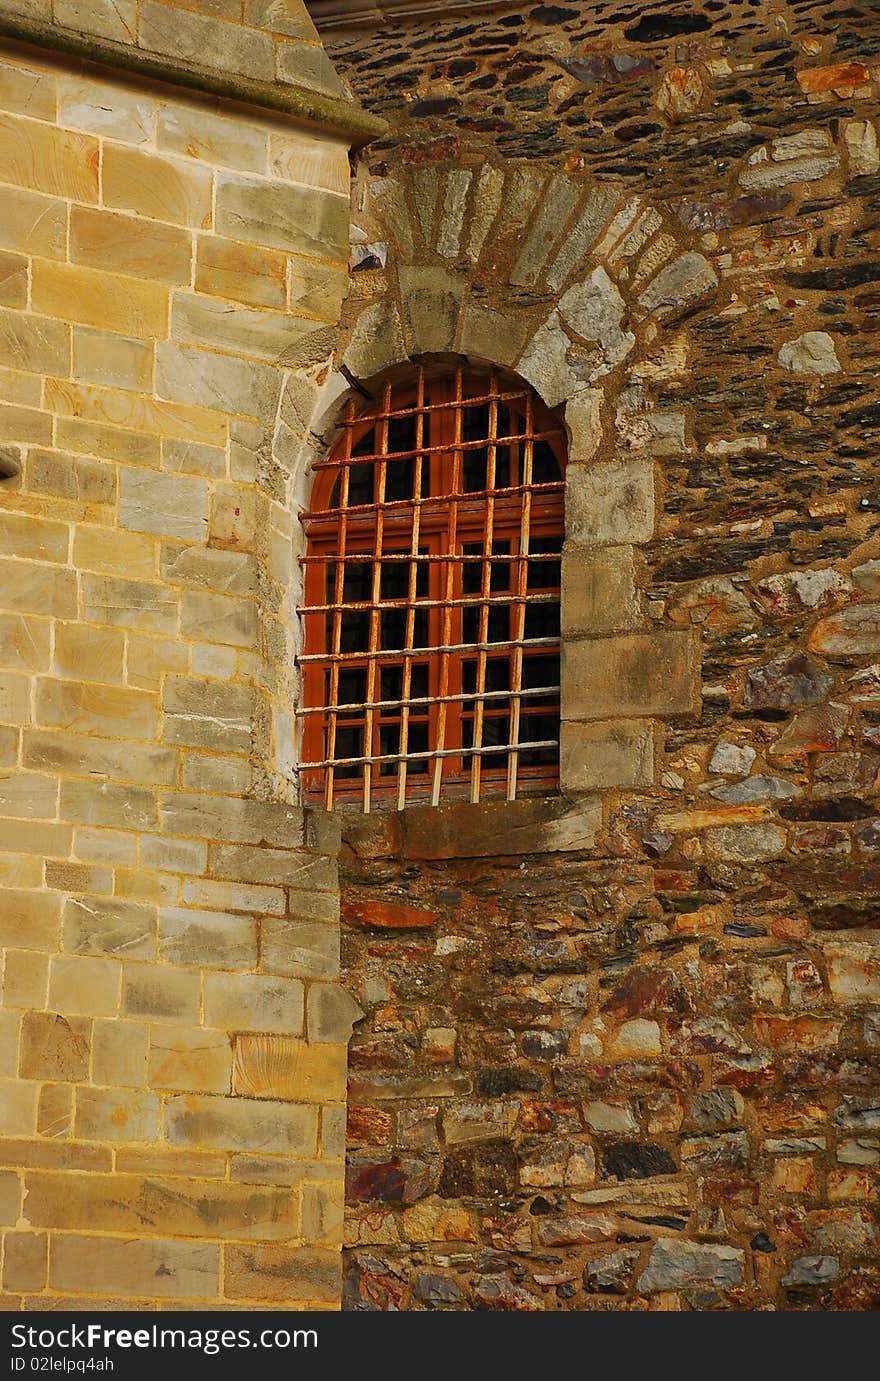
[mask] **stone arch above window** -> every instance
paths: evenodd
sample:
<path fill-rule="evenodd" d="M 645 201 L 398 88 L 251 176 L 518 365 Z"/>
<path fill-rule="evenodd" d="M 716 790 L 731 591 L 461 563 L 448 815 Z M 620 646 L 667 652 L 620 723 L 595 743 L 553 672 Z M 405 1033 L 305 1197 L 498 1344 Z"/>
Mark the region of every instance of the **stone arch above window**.
<path fill-rule="evenodd" d="M 698 642 L 693 631 L 653 621 L 639 592 L 640 549 L 655 540 L 662 503 L 662 459 L 687 451 L 688 414 L 655 406 L 656 392 L 671 393 L 688 371 L 690 320 L 719 295 L 719 275 L 674 217 L 615 186 L 528 165 L 406 166 L 387 178 L 366 178 L 355 195 L 352 285 L 340 344 L 331 363 L 300 372 L 280 417 L 300 448 L 299 493 L 306 506 L 311 469 L 329 455 L 345 405 L 369 389 L 369 381 L 426 357 L 451 356 L 514 373 L 564 418 L 568 441 L 562 574 L 562 630 L 560 790 L 574 796 L 603 788 L 636 789 L 654 785 L 656 752 L 663 719 L 699 710 Z"/>

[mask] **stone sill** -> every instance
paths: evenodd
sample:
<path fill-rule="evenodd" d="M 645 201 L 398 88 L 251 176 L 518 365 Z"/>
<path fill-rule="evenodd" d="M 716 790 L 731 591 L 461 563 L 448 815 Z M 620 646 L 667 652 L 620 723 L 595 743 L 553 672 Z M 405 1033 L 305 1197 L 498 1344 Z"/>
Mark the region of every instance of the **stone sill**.
<path fill-rule="evenodd" d="M 341 832 L 343 860 L 347 852 L 361 859 L 395 859 L 432 860 L 518 856 L 594 849 L 603 818 L 599 796 L 570 797 L 555 795 L 513 801 L 499 800 L 476 804 L 466 801 L 452 801 L 438 806 L 412 805 L 401 811 L 377 812 L 366 816 L 335 813 L 324 819 L 335 821 Z"/>
<path fill-rule="evenodd" d="M 27 17 L 0 14 L 0 39 L 10 40 L 118 70 L 122 69 L 161 82 L 278 113 L 348 142 L 351 149 L 359 149 L 384 132 L 387 127 L 384 121 L 343 100 L 299 86 L 260 81 L 229 73 L 215 71 L 193 63 L 177 63 L 174 59 L 127 46 L 116 41 L 82 36 L 55 25 Z"/>

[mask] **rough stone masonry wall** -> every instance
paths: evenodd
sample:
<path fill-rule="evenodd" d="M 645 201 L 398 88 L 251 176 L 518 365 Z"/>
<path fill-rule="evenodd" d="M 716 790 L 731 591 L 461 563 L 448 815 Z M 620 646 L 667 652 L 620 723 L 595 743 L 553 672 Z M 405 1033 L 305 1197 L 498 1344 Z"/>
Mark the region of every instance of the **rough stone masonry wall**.
<path fill-rule="evenodd" d="M 718 292 L 678 303 L 633 380 L 603 407 L 603 464 L 649 456 L 658 498 L 656 525 L 635 560 L 639 609 L 655 630 L 693 629 L 701 642 L 702 708 L 658 725 L 651 786 L 601 792 L 601 820 L 579 806 L 574 782 L 549 822 L 538 807 L 449 808 L 345 827 L 344 973 L 368 1016 L 350 1047 L 347 1308 L 874 1309 L 880 1302 L 877 1208 L 880 1156 L 879 604 L 878 465 L 878 31 L 874 6 L 729 2 L 713 4 L 544 6 L 325 37 L 331 58 L 365 103 L 391 121 L 391 134 L 366 152 L 356 203 L 352 312 L 374 295 L 384 256 L 406 255 L 406 216 L 394 228 L 393 203 L 452 231 L 434 239 L 434 279 L 472 272 L 467 253 L 481 168 L 516 167 L 537 192 L 528 223 L 545 245 L 535 275 L 503 292 L 515 311 L 547 311 L 561 289 L 547 273 L 575 234 L 626 282 L 632 262 L 661 272 L 686 241 L 717 273 Z M 586 378 L 597 335 L 573 333 L 563 360 Z M 489 238 L 503 245 L 510 201 L 481 198 Z M 611 219 L 584 216 L 584 185 L 613 190 Z M 585 606 L 623 599 L 610 575 L 605 596 L 590 576 Z M 468 291 L 496 292 L 490 262 Z M 492 358 L 492 332 L 472 352 Z"/>
<path fill-rule="evenodd" d="M 0 1044 L 0 1210 L 4 1309 L 337 1307 L 345 1067 L 350 1004 L 339 987 L 335 844 L 292 803 L 291 479 L 284 466 L 288 367 L 321 361 L 344 293 L 348 211 L 348 144 L 257 109 L 243 110 L 10 44 L 0 58 L 0 419 L 4 456 L 21 470 L 0 484 L 0 940 L 4 956 Z M 55 5 L 56 20 L 126 37 L 135 4 Z M 142 3 L 140 21 L 163 10 L 166 37 L 211 28 L 212 18 Z M 237 24 L 226 62 L 274 41 Z"/>

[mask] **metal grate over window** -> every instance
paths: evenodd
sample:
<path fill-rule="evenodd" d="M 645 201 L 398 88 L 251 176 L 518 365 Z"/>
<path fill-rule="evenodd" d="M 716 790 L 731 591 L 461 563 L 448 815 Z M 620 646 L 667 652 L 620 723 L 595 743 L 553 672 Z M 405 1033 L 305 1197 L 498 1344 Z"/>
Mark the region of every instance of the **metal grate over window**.
<path fill-rule="evenodd" d="M 305 798 L 330 807 L 354 801 L 367 813 L 376 801 L 402 808 L 409 802 L 468 796 L 472 801 L 550 788 L 557 782 L 559 753 L 560 565 L 564 526 L 564 432 L 529 387 L 494 373 L 458 368 L 437 373 L 419 366 L 403 384 L 384 383 L 379 401 L 359 412 L 349 403 L 337 443 L 327 460 L 317 465 L 310 509 L 302 514 L 306 535 L 303 655 L 303 784 Z"/>

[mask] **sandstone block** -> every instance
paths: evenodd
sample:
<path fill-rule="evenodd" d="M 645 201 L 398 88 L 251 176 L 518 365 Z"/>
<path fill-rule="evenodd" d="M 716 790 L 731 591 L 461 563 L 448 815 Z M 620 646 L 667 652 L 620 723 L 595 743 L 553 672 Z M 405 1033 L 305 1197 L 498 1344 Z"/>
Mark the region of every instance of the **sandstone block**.
<path fill-rule="evenodd" d="M 18 561 L 0 559 L 0 588 L 2 588 L 4 609 L 10 613 L 25 613 L 62 618 L 77 617 L 74 571 Z"/>
<path fill-rule="evenodd" d="M 3 946 L 19 947 L 25 938 L 31 950 L 54 950 L 58 945 L 60 922 L 61 899 L 54 895 L 4 886 L 0 894 L 0 942 Z M 4 843 L 9 847 L 14 847 L 8 836 L 8 829 L 4 827 Z M 34 827 L 30 826 L 32 833 L 38 834 Z M 42 852 L 43 848 L 39 847 L 37 851 Z"/>
<path fill-rule="evenodd" d="M 154 907 L 117 898 L 83 897 L 71 897 L 64 903 L 63 942 L 65 950 L 72 953 L 148 959 L 156 957 L 156 911 Z"/>
<path fill-rule="evenodd" d="M 22 748 L 23 766 L 71 775 L 78 769 L 97 776 L 103 775 L 116 780 L 130 780 L 148 785 L 167 784 L 175 780 L 177 773 L 177 753 L 171 749 L 164 749 L 104 738 L 97 735 L 80 735 L 68 732 L 55 732 L 36 729 L 25 731 Z M 56 624 L 56 639 L 62 627 Z M 104 890 L 88 887 L 83 890 Z"/>
<path fill-rule="evenodd" d="M 151 789 L 82 780 L 62 781 L 60 807 L 60 817 L 78 824 L 103 825 L 125 829 L 157 829 L 158 817 L 155 791 Z"/>
<path fill-rule="evenodd" d="M 95 1083 L 100 1084 L 143 1089 L 146 1083 L 148 1030 L 145 1024 L 116 1020 L 99 1020 L 94 1023 L 92 1044 L 93 1076 Z"/>
<path fill-rule="evenodd" d="M 316 329 L 310 319 L 301 319 L 288 313 L 271 311 L 265 308 L 258 310 L 201 295 L 178 292 L 174 295 L 171 336 L 173 340 L 192 345 L 225 349 L 236 354 L 283 365 L 299 342 Z"/>
<path fill-rule="evenodd" d="M 80 202 L 95 203 L 99 200 L 99 145 L 97 140 L 86 134 L 57 128 L 31 119 L 22 119 L 6 113 L 0 115 L 0 178 L 3 182 Z"/>
<path fill-rule="evenodd" d="M 654 783 L 655 727 L 651 720 L 612 720 L 597 724 L 562 722 L 561 729 L 560 783 L 564 791 L 575 793 L 591 790 L 614 788 L 624 789 L 650 786 Z"/>
<path fill-rule="evenodd" d="M 648 461 L 612 462 L 594 466 L 570 465 L 566 472 L 566 531 L 572 541 L 582 546 L 622 543 L 629 544 L 648 541 L 653 534 L 655 518 L 654 466 Z"/>
<path fill-rule="evenodd" d="M 104 204 L 109 208 L 131 211 L 148 219 L 168 222 L 174 225 L 204 229 L 211 225 L 212 171 L 191 162 L 161 157 L 110 143 L 105 147 L 102 170 Z"/>
<path fill-rule="evenodd" d="M 227 428 L 226 419 L 203 408 L 112 388 L 96 388 L 60 379 L 47 379 L 45 387 L 46 405 L 64 418 L 80 418 L 92 424 L 85 432 L 94 447 L 100 446 L 116 459 L 120 443 L 141 453 L 159 446 L 143 437 L 133 438 L 118 428 L 151 434 L 155 437 L 172 438 L 218 446 L 225 445 Z M 84 430 L 60 420 L 56 422 L 60 444 L 87 449 L 83 441 Z"/>
<path fill-rule="evenodd" d="M 3 224 L 0 228 L 0 245 L 6 249 L 18 250 L 52 259 L 65 258 L 67 230 L 67 203 L 63 200 L 8 186 L 4 194 L 4 213 Z"/>
<path fill-rule="evenodd" d="M 274 418 L 282 377 L 272 365 L 169 342 L 160 342 L 157 348 L 156 390 L 160 397 L 177 403 L 225 413 L 237 413 L 256 418 Z"/>
<path fill-rule="evenodd" d="M 204 541 L 207 535 L 208 505 L 207 487 L 204 481 L 186 476 L 160 474 L 141 469 L 122 468 L 119 473 L 119 523 L 126 528 L 194 541 Z"/>
<path fill-rule="evenodd" d="M 235 969 L 249 969 L 257 966 L 258 951 L 255 921 L 251 917 L 227 915 L 220 911 L 206 911 L 177 907 L 166 907 L 161 910 L 159 922 L 162 958 L 171 963 L 188 965 Z"/>
<path fill-rule="evenodd" d="M 105 683 L 119 683 L 123 682 L 125 641 L 123 633 L 102 628 L 93 628 L 78 624 L 57 623 L 55 641 L 55 669 L 63 676 L 75 680 L 93 680 Z"/>
<path fill-rule="evenodd" d="M 149 338 L 165 335 L 168 321 L 168 295 L 164 287 L 132 278 L 102 272 L 96 269 L 36 260 L 32 270 L 32 298 L 35 309 L 48 315 L 129 336 Z"/>
<path fill-rule="evenodd" d="M 214 1180 L 175 1179 L 173 1195 L 161 1179 L 127 1174 L 75 1176 L 32 1171 L 28 1176 L 24 1214 L 34 1226 L 54 1229 L 121 1233 L 149 1237 L 157 1233 L 184 1238 L 242 1238 L 262 1240 L 295 1236 L 299 1223 L 296 1201 L 289 1190 L 230 1185 Z"/>
<path fill-rule="evenodd" d="M 207 975 L 205 981 L 205 1021 L 207 1025 L 224 1030 L 248 1030 L 286 1033 L 298 1036 L 303 1030 L 304 1003 L 303 984 L 297 980 L 274 976 L 217 973 Z"/>
<path fill-rule="evenodd" d="M 83 1018 L 65 1017 L 52 1012 L 26 1012 L 22 1020 L 19 1073 L 22 1078 L 43 1080 L 80 1081 L 88 1078 L 91 1034 L 91 1023 Z"/>
<path fill-rule="evenodd" d="M 50 1271 L 50 1288 L 66 1293 L 80 1291 L 84 1280 L 88 1280 L 92 1294 L 132 1297 L 197 1300 L 216 1299 L 219 1286 L 219 1247 L 192 1242 L 143 1238 L 139 1235 L 121 1238 L 63 1233 L 53 1237 Z"/>
<path fill-rule="evenodd" d="M 231 1038 L 224 1032 L 209 1031 L 199 1027 L 162 1027 L 152 1027 L 150 1039 L 149 1062 L 149 1087 L 197 1093 L 226 1093 L 230 1091 L 232 1064 Z"/>
<path fill-rule="evenodd" d="M 308 1000 L 308 1034 L 310 1042 L 348 1043 L 353 1025 L 364 1015 L 352 996 L 339 984 L 314 983 L 309 985 Z"/>
<path fill-rule="evenodd" d="M 64 1013 L 108 1017 L 115 1016 L 118 1008 L 122 965 L 117 961 L 109 959 L 61 955 L 55 955 L 50 962 L 49 1003 L 52 1009 Z"/>
<path fill-rule="evenodd" d="M 48 1234 L 37 1232 L 9 1232 L 4 1237 L 3 1288 L 8 1291 L 41 1291 L 46 1283 L 48 1267 Z"/>
<path fill-rule="evenodd" d="M 176 634 L 178 627 L 178 606 L 175 592 L 155 584 L 100 575 L 84 574 L 82 578 L 83 611 L 86 621 L 154 633 Z"/>
<path fill-rule="evenodd" d="M 36 1106 L 37 1084 L 24 1082 L 20 1079 L 0 1079 L 0 1137 L 29 1137 L 34 1135 L 36 1128 Z"/>
<path fill-rule="evenodd" d="M 30 618 L 16 614 L 0 614 L 0 660 L 5 669 L 16 671 L 48 671 L 50 656 L 49 634 L 51 626 L 48 620 Z"/>
<path fill-rule="evenodd" d="M 225 1249 L 224 1293 L 226 1298 L 272 1302 L 287 1305 L 298 1302 L 334 1305 L 338 1300 L 341 1289 L 341 1259 L 337 1250 L 302 1247 L 298 1248 L 273 1244 L 265 1246 L 231 1246 Z"/>
<path fill-rule="evenodd" d="M 336 926 L 310 921 L 303 921 L 265 916 L 261 923 L 261 965 L 269 972 L 307 978 L 335 979 L 339 972 L 339 931 Z"/>
<path fill-rule="evenodd" d="M 286 1036 L 259 1034 L 240 1034 L 236 1037 L 233 1076 L 233 1091 L 243 1097 L 312 1102 L 344 1101 L 347 1069 L 347 1046 L 326 1044 L 309 1045 L 305 1041 Z"/>
<path fill-rule="evenodd" d="M 247 117 L 219 114 L 177 101 L 159 104 L 157 115 L 157 143 L 160 152 L 181 155 L 248 172 L 265 172 L 267 164 L 267 132 Z"/>
<path fill-rule="evenodd" d="M 125 967 L 122 1008 L 125 1015 L 154 1020 L 164 1020 L 194 1023 L 198 1021 L 200 997 L 198 974 L 160 965 L 142 964 L 130 964 Z"/>
<path fill-rule="evenodd" d="M 153 103 L 149 96 L 136 91 L 126 91 L 121 83 L 100 83 L 91 73 L 88 77 L 60 74 L 58 84 L 58 122 L 65 127 L 130 144 L 144 144 L 152 141 Z M 119 36 L 124 42 L 128 36 L 123 30 Z"/>
<path fill-rule="evenodd" d="M 284 255 L 277 251 L 216 236 L 201 236 L 197 248 L 195 286 L 198 292 L 253 305 L 280 308 L 286 303 L 286 260 Z"/>
<path fill-rule="evenodd" d="M 73 206 L 71 210 L 70 235 L 70 257 L 73 263 L 139 278 L 157 279 L 168 284 L 189 284 L 191 272 L 192 239 L 188 231 L 156 221 L 152 222 L 93 208 Z"/>
<path fill-rule="evenodd" d="M 647 634 L 631 634 L 613 638 L 583 640 L 562 645 L 562 714 L 564 719 L 586 720 L 657 714 L 666 715 L 697 712 L 699 705 L 699 686 L 695 658 L 696 648 L 689 631 L 665 630 Z"/>
<path fill-rule="evenodd" d="M 317 1143 L 317 1111 L 315 1107 L 275 1101 L 189 1095 L 180 1095 L 167 1100 L 165 1111 L 165 1135 L 171 1145 L 214 1148 L 230 1151 L 256 1151 L 284 1155 L 314 1155 Z"/>
<path fill-rule="evenodd" d="M 46 1005 L 48 982 L 48 955 L 33 951 L 8 949 L 5 954 L 3 970 L 3 1004 L 5 1008 L 34 1009 L 41 1011 Z M 10 1033 L 0 1032 L 0 1037 L 9 1035 L 12 1043 L 8 1048 L 13 1054 L 17 1044 L 17 1030 L 14 1039 Z M 14 1069 L 7 1072 L 15 1073 Z"/>
<path fill-rule="evenodd" d="M 186 11 L 156 3 L 151 0 L 141 0 L 139 8 L 139 45 L 150 51 L 168 55 L 178 60 L 190 60 L 204 66 L 268 82 L 274 77 L 274 45 L 270 35 L 237 23 L 231 24 L 214 17 L 219 7 L 213 4 L 208 15 Z M 238 21 L 241 15 L 237 8 L 230 13 Z"/>
<path fill-rule="evenodd" d="M 345 263 L 347 258 L 348 220 L 348 199 L 331 193 L 310 191 L 305 197 L 300 189 L 284 184 L 219 173 L 217 179 L 217 232 L 232 238 L 311 257 Z"/>
<path fill-rule="evenodd" d="M 240 647 L 257 647 L 259 642 L 259 620 L 257 604 L 253 601 L 231 597 L 224 595 L 198 591 L 184 591 L 181 601 L 181 631 L 184 637 L 201 637 L 211 642 Z"/>
<path fill-rule="evenodd" d="M 159 1102 L 156 1095 L 140 1090 L 103 1088 L 93 1088 L 81 1085 L 76 1090 L 75 1135 L 86 1140 L 138 1142 L 157 1140 L 159 1121 Z"/>
<path fill-rule="evenodd" d="M 67 562 L 69 542 L 69 528 L 67 523 L 51 521 L 30 514 L 0 513 L 0 542 L 5 556 L 13 556 L 41 562 Z"/>

